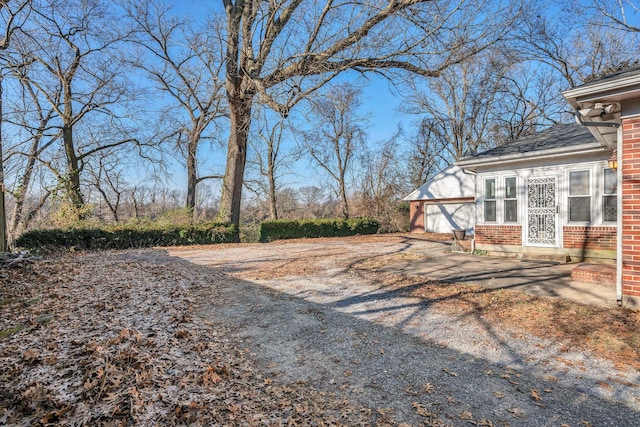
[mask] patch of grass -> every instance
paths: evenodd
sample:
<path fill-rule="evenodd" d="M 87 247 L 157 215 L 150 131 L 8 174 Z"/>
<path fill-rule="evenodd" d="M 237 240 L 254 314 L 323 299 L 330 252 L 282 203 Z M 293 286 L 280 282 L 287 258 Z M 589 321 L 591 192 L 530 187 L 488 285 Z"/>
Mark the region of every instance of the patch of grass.
<path fill-rule="evenodd" d="M 12 327 L 6 329 L 0 330 L 0 339 L 3 338 L 7 337 L 24 329 L 26 327 L 23 325 L 20 325 Z"/>

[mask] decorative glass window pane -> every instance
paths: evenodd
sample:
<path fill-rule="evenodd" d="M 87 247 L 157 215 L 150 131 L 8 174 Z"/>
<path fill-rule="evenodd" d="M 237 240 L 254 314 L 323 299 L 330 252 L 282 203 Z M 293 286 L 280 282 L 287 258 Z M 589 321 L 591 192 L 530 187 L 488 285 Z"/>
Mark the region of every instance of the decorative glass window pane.
<path fill-rule="evenodd" d="M 603 221 L 608 222 L 617 222 L 617 196 L 603 196 Z"/>
<path fill-rule="evenodd" d="M 486 179 L 485 182 L 485 200 L 491 200 L 495 199 L 496 195 L 496 184 L 495 179 Z"/>
<path fill-rule="evenodd" d="M 508 199 L 515 199 L 516 197 L 516 178 L 514 177 L 508 177 L 510 178 L 505 178 L 505 198 Z"/>
<path fill-rule="evenodd" d="M 611 169 L 604 169 L 604 194 L 617 194 L 617 180 L 616 171 Z"/>
<path fill-rule="evenodd" d="M 504 204 L 505 208 L 504 212 L 505 216 L 504 221 L 507 222 L 517 222 L 517 200 L 505 200 Z"/>
<path fill-rule="evenodd" d="M 494 200 L 492 201 L 485 201 L 484 204 L 484 218 L 485 222 L 495 222 L 496 220 L 496 201 Z"/>
<path fill-rule="evenodd" d="M 589 171 L 575 171 L 569 173 L 569 192 L 570 196 L 579 195 L 590 195 L 589 175 Z"/>
<path fill-rule="evenodd" d="M 590 207 L 591 197 L 569 197 L 569 221 L 590 222 L 591 218 L 591 209 Z"/>

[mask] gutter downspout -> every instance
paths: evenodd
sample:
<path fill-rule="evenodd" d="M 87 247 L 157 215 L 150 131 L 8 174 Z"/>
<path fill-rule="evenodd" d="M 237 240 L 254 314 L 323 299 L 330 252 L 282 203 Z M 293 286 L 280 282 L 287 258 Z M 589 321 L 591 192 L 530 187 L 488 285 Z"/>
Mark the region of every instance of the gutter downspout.
<path fill-rule="evenodd" d="M 616 303 L 621 308 L 623 302 L 622 289 L 622 276 L 623 268 L 622 245 L 622 222 L 623 218 L 622 211 L 622 159 L 623 155 L 622 142 L 623 134 L 621 124 L 616 122 L 586 122 L 582 121 L 580 112 L 577 108 L 575 111 L 575 119 L 578 124 L 587 127 L 608 127 L 617 128 L 617 135 L 616 148 L 618 168 L 616 170 L 617 190 L 616 194 L 617 202 L 616 253 Z"/>
<path fill-rule="evenodd" d="M 581 113 L 577 110 L 575 112 L 575 118 L 577 123 L 582 126 L 589 127 L 607 127 L 620 128 L 620 124 L 616 122 L 591 122 L 593 121 L 586 122 L 582 121 L 581 117 Z"/>
<path fill-rule="evenodd" d="M 470 250 L 471 255 L 475 254 L 475 242 L 476 238 L 475 237 L 475 227 L 477 223 L 477 209 L 475 197 L 474 198 L 474 209 L 475 213 L 474 228 L 473 237 L 471 241 L 471 245 Z M 463 168 L 462 169 L 463 173 L 475 176 L 477 176 L 477 172 Z M 477 194 L 477 183 L 475 179 L 474 180 L 474 194 Z"/>
<path fill-rule="evenodd" d="M 617 206 L 616 251 L 616 301 L 618 306 L 621 307 L 623 302 L 622 299 L 622 285 L 623 263 L 623 250 L 622 240 L 623 218 L 622 179 L 623 175 L 622 171 L 623 147 L 623 134 L 622 127 L 618 127 L 617 134 L 617 161 L 618 167 L 616 171 L 617 187 Z"/>

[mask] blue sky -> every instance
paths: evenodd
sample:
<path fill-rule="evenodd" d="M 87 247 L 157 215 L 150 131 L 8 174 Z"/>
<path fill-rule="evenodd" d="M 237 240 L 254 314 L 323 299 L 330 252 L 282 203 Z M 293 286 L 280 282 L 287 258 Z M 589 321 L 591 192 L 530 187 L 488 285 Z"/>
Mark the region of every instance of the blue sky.
<path fill-rule="evenodd" d="M 369 115 L 369 125 L 367 129 L 368 139 L 372 144 L 387 139 L 395 133 L 399 124 L 403 124 L 405 129 L 410 128 L 412 122 L 417 118 L 403 114 L 399 111 L 403 100 L 391 92 L 388 82 L 379 76 L 370 75 L 367 85 L 363 89 L 363 102 L 362 113 Z M 206 10 L 211 8 L 216 9 L 220 7 L 222 1 L 200 0 L 187 0 L 180 2 L 174 2 L 172 11 L 178 15 L 190 15 L 196 18 L 204 16 Z M 308 161 L 304 159 L 298 162 L 293 169 L 294 173 L 286 177 L 284 184 L 288 186 L 297 187 L 307 185 L 321 185 L 317 180 L 317 173 L 310 171 Z M 212 150 L 208 159 L 200 174 L 219 173 L 224 172 L 225 152 Z M 186 182 L 186 171 L 178 170 L 171 181 L 180 189 L 182 182 Z M 352 77 L 347 75 L 340 78 L 347 80 Z"/>

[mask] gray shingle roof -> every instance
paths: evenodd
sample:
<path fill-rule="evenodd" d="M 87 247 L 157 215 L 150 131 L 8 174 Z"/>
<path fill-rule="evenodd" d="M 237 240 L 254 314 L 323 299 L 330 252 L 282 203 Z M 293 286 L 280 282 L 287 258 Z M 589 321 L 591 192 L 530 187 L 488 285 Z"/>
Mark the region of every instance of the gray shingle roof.
<path fill-rule="evenodd" d="M 626 78 L 626 77 L 635 75 L 640 73 L 640 65 L 636 65 L 631 67 L 621 69 L 606 75 L 596 78 L 576 87 L 586 87 L 598 84 L 614 79 Z"/>
<path fill-rule="evenodd" d="M 551 149 L 597 143 L 597 141 L 587 128 L 574 123 L 570 124 L 557 124 L 552 127 L 492 149 L 465 158 L 462 160 L 481 159 L 487 159 L 517 154 L 532 154 L 538 151 L 551 150 Z"/>

